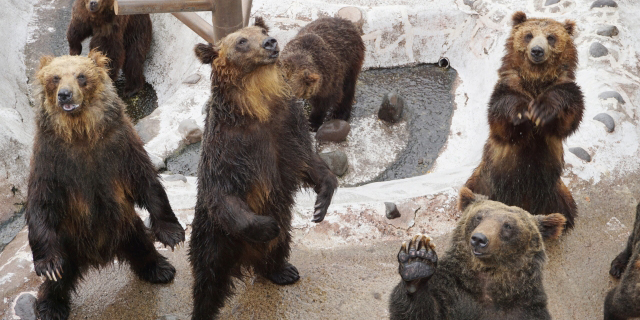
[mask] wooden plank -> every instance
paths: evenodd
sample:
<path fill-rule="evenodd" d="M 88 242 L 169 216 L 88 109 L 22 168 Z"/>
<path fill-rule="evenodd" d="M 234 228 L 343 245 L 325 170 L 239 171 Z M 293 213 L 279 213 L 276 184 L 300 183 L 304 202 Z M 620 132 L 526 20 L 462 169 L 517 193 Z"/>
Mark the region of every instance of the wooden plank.
<path fill-rule="evenodd" d="M 211 25 L 194 12 L 174 12 L 173 15 L 183 23 L 195 32 L 201 37 L 205 40 L 210 43 L 215 43 L 214 35 L 213 30 L 213 26 Z"/>
<path fill-rule="evenodd" d="M 146 14 L 155 13 L 191 12 L 200 11 L 213 11 L 213 2 L 210 0 L 147 0 L 116 0 L 114 3 L 114 10 L 117 15 Z"/>

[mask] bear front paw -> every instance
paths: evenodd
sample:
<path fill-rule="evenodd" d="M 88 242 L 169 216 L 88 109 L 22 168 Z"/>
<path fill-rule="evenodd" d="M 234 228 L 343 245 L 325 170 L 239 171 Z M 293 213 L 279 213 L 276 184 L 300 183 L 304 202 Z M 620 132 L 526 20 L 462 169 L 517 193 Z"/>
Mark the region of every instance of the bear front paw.
<path fill-rule="evenodd" d="M 185 241 L 185 232 L 184 230 L 178 221 L 173 222 L 165 221 L 154 221 L 152 228 L 154 234 L 157 240 L 163 244 L 163 245 L 168 246 L 173 250 L 180 243 Z"/>
<path fill-rule="evenodd" d="M 403 242 L 402 246 L 398 254 L 399 272 L 406 286 L 408 293 L 412 293 L 416 292 L 420 284 L 429 279 L 435 272 L 437 265 L 437 255 L 435 251 L 435 245 L 431 243 L 432 239 L 428 236 L 422 235 L 416 235 L 408 242 Z"/>
<path fill-rule="evenodd" d="M 256 215 L 253 219 L 253 221 L 242 230 L 243 235 L 251 242 L 265 243 L 276 238 L 280 232 L 280 227 L 277 221 L 273 218 L 268 216 L 264 216 Z"/>
<path fill-rule="evenodd" d="M 527 117 L 533 122 L 536 127 L 540 127 L 544 126 L 556 118 L 556 113 L 551 102 L 546 96 L 540 96 L 531 102 L 528 109 L 527 113 Z"/>
<path fill-rule="evenodd" d="M 62 278 L 64 260 L 59 257 L 54 256 L 34 261 L 34 270 L 38 276 L 43 276 L 47 277 L 50 281 L 57 281 Z"/>
<path fill-rule="evenodd" d="M 624 253 L 626 252 L 621 252 L 611 263 L 611 267 L 609 272 L 612 277 L 616 278 L 620 278 L 623 273 L 625 270 L 628 263 L 629 257 Z"/>

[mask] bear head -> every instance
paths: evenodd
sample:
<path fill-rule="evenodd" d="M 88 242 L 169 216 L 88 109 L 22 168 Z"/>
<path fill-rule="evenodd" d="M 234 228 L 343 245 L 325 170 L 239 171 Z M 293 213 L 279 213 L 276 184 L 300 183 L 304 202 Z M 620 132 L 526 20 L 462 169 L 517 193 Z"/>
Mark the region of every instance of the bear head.
<path fill-rule="evenodd" d="M 551 239 L 557 239 L 563 231 L 566 220 L 563 215 L 556 213 L 545 215 L 532 215 L 519 207 L 509 206 L 499 202 L 489 200 L 484 196 L 475 194 L 469 189 L 464 187 L 460 190 L 459 207 L 463 214 L 454 233 L 454 244 L 456 252 L 471 258 L 472 265 L 479 268 L 505 268 L 513 270 L 520 270 L 537 258 L 542 257 L 540 262 L 544 260 L 544 240 Z"/>
<path fill-rule="evenodd" d="M 559 76 L 561 71 L 568 71 L 573 72 L 577 66 L 577 51 L 572 39 L 576 28 L 575 22 L 567 20 L 563 23 L 550 19 L 528 19 L 525 13 L 518 11 L 512 17 L 513 27 L 506 45 L 507 54 L 512 57 L 511 66 L 519 65 L 531 74 L 529 75 L 534 78 Z"/>
<path fill-rule="evenodd" d="M 107 12 L 113 10 L 114 6 L 114 0 L 84 0 L 85 2 L 85 7 L 87 11 L 93 14 L 96 14 L 100 12 Z"/>
<path fill-rule="evenodd" d="M 315 95 L 320 89 L 322 85 L 322 77 L 311 55 L 306 51 L 297 51 L 283 57 L 282 62 L 285 75 L 288 80 L 295 95 L 299 98 L 308 99 Z M 315 48 L 318 50 L 324 50 L 327 46 L 324 40 L 316 34 L 308 33 L 296 39 L 300 46 L 306 48 Z"/>

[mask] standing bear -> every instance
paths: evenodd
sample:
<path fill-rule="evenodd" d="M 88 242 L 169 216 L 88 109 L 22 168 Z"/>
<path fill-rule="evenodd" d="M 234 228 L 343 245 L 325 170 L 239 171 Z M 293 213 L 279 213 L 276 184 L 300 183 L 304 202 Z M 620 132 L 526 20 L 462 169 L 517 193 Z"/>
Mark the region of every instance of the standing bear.
<path fill-rule="evenodd" d="M 79 55 L 82 51 L 82 41 L 88 37 L 92 37 L 90 43 L 90 49 L 97 49 L 105 54 L 111 60 L 108 66 L 110 78 L 115 82 L 122 68 L 126 82 L 124 92 L 125 97 L 131 97 L 144 87 L 145 79 L 142 68 L 150 47 L 152 38 L 152 26 L 149 14 L 117 16 L 114 11 L 114 0 L 76 0 L 73 5 L 72 18 L 67 31 L 70 55 Z"/>
<path fill-rule="evenodd" d="M 108 73 L 108 59 L 95 49 L 87 57 L 75 56 L 52 57 L 46 56 L 41 59 L 34 86 L 37 108 L 37 128 L 32 159 L 25 216 L 27 221 L 29 242 L 33 255 L 34 268 L 37 275 L 47 277 L 39 290 L 36 308 L 40 320 L 63 320 L 68 318 L 70 307 L 70 295 L 75 289 L 77 283 L 91 266 L 98 268 L 111 264 L 115 258 L 122 262 L 128 262 L 139 279 L 152 283 L 168 283 L 174 278 L 175 269 L 155 248 L 152 238 L 134 209 L 135 204 L 150 212 L 151 231 L 160 242 L 172 248 L 185 239 L 185 233 L 173 212 L 164 189 L 150 160 L 125 111 L 124 104 L 117 95 Z"/>
<path fill-rule="evenodd" d="M 562 23 L 549 19 L 528 19 L 523 12 L 517 12 L 512 16 L 513 28 L 506 44 L 506 54 L 503 58 L 498 80 L 489 103 L 488 118 L 490 129 L 489 137 L 485 145 L 481 162 L 465 185 L 474 192 L 488 196 L 489 199 L 520 207 L 533 214 L 546 214 L 558 212 L 564 215 L 567 220 L 567 229 L 572 228 L 577 214 L 576 205 L 569 190 L 560 179 L 564 166 L 563 141 L 577 129 L 583 116 L 584 104 L 581 88 L 575 83 L 575 72 L 578 60 L 575 46 L 571 38 L 576 27 L 572 20 Z"/>
<path fill-rule="evenodd" d="M 604 307 L 604 320 L 625 320 L 631 318 L 640 317 L 640 217 L 640 203 L 636 208 L 636 215 L 634 227 L 624 250 L 612 261 L 611 265 L 610 274 L 616 278 L 620 278 L 620 283 L 607 294 Z"/>
<path fill-rule="evenodd" d="M 195 53 L 202 63 L 211 65 L 211 96 L 208 106 L 202 145 L 202 153 L 198 169 L 198 188 L 189 255 L 194 277 L 192 320 L 215 319 L 233 289 L 232 277 L 241 277 L 244 269 L 252 266 L 255 273 L 279 285 L 291 284 L 299 279 L 298 270 L 287 261 L 290 253 L 292 208 L 295 193 L 303 185 L 312 186 L 317 194 L 313 222 L 323 221 L 337 184 L 337 179 L 313 149 L 307 121 L 294 99 L 277 63 L 279 54 L 277 40 L 267 35 L 268 29 L 259 17 L 254 25 L 228 35 L 214 46 L 201 44 L 196 46 Z"/>
<path fill-rule="evenodd" d="M 364 60 L 365 47 L 358 29 L 351 21 L 340 18 L 322 18 L 308 24 L 299 31 L 295 38 L 290 41 L 283 50 L 282 61 L 283 68 L 295 95 L 299 98 L 308 99 L 313 107 L 309 119 L 310 125 L 313 131 L 317 130 L 323 122 L 328 111 L 332 110 L 331 119 L 339 119 L 347 121 L 350 119 L 355 90 L 356 82 Z"/>
<path fill-rule="evenodd" d="M 442 259 L 438 260 L 431 238 L 419 235 L 403 244 L 398 254 L 400 281 L 391 294 L 389 308 L 392 320 L 517 320 L 551 319 L 547 306 L 547 297 L 543 287 L 542 269 L 546 258 L 544 240 L 558 238 L 562 231 L 566 220 L 560 213 L 534 216 L 520 208 L 489 200 L 484 196 L 474 194 L 467 188 L 463 187 L 460 192 L 459 207 L 462 215 L 453 233 L 450 246 Z"/>

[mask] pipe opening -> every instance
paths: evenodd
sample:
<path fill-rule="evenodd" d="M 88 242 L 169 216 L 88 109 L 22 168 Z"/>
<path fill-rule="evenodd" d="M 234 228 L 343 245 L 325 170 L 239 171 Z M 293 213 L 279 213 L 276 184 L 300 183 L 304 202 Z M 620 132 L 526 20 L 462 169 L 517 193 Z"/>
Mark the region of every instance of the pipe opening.
<path fill-rule="evenodd" d="M 444 57 L 438 61 L 438 66 L 443 68 L 448 69 L 450 67 L 450 63 L 448 58 Z"/>

